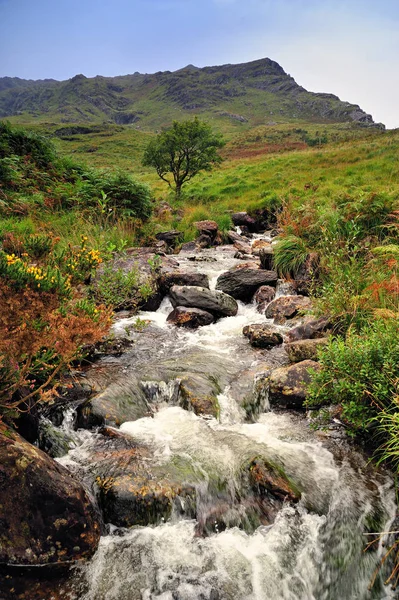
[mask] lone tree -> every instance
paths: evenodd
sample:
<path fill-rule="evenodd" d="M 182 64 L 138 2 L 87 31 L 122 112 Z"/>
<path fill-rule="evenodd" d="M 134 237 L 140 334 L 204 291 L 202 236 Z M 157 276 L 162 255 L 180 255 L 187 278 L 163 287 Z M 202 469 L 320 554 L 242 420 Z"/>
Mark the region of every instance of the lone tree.
<path fill-rule="evenodd" d="M 180 196 L 182 185 L 191 179 L 199 172 L 203 170 L 211 170 L 214 164 L 221 162 L 221 158 L 216 151 L 223 146 L 224 142 L 219 134 L 214 134 L 210 126 L 196 118 L 194 120 L 181 122 L 174 121 L 172 127 L 162 132 L 148 144 L 143 157 L 143 165 L 154 167 L 159 177 L 166 182 L 175 191 L 176 197 Z"/>

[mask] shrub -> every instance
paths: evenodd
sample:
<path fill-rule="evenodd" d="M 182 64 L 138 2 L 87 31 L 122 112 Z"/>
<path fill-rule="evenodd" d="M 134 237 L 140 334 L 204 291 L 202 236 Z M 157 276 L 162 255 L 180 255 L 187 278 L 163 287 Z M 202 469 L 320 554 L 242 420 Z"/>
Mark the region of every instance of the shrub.
<path fill-rule="evenodd" d="M 291 276 L 295 277 L 295 276 L 299 269 L 305 262 L 308 255 L 308 251 L 304 242 L 301 238 L 293 235 L 288 235 L 280 239 L 279 239 L 274 248 L 274 252 L 273 256 L 275 269 L 276 269 L 279 275 L 286 277 Z"/>
<path fill-rule="evenodd" d="M 139 291 L 138 293 L 139 278 L 137 270 L 131 270 L 126 273 L 121 269 L 114 269 L 112 264 L 105 265 L 103 271 L 91 289 L 91 295 L 97 302 L 102 303 L 117 310 L 121 310 L 125 308 L 133 308 L 137 306 L 139 302 Z"/>
<path fill-rule="evenodd" d="M 386 411 L 390 412 L 397 409 L 397 401 L 399 394 L 399 321 L 391 319 L 376 321 L 372 324 L 364 327 L 359 333 L 349 331 L 346 339 L 333 339 L 320 353 L 321 371 L 313 374 L 307 402 L 309 406 L 318 406 L 328 404 L 342 404 L 342 417 L 353 431 L 366 431 L 373 423 L 373 419 Z"/>

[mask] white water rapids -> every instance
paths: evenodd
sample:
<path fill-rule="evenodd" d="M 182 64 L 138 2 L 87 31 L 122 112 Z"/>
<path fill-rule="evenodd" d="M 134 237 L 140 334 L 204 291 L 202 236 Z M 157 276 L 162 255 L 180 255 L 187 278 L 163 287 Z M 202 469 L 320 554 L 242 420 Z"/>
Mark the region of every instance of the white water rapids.
<path fill-rule="evenodd" d="M 170 520 L 159 525 L 127 529 L 111 527 L 108 535 L 102 537 L 98 551 L 90 562 L 79 569 L 75 584 L 76 598 L 83 600 L 357 600 L 394 598 L 394 592 L 383 585 L 380 577 L 371 592 L 368 587 L 383 548 L 364 553 L 368 538 L 363 535 L 378 522 L 385 531 L 395 515 L 395 499 L 391 480 L 372 469 L 357 452 L 324 446 L 303 417 L 288 413 L 261 412 L 255 423 L 245 422 L 245 413 L 231 392 L 230 383 L 218 395 L 220 418 L 202 417 L 162 402 L 154 416 L 124 423 L 120 429 L 136 441 L 151 446 L 157 463 L 165 464 L 178 458 L 187 461 L 204 479 L 197 491 L 199 505 L 217 500 L 217 496 L 209 496 L 209 481 L 226 481 L 231 487 L 232 498 L 238 491 L 237 476 L 243 463 L 255 456 L 262 456 L 280 465 L 303 492 L 297 505 L 285 504 L 273 524 L 247 531 L 234 526 L 207 536 L 198 538 L 195 521 L 174 512 Z M 253 305 L 239 304 L 238 316 L 221 319 L 214 324 L 190 331 L 175 328 L 165 321 L 172 307 L 166 298 L 157 312 L 139 314 L 141 319 L 150 321 L 165 333 L 158 356 L 179 359 L 193 348 L 236 362 L 238 370 L 256 369 L 260 359 L 259 351 L 252 349 L 242 335 L 243 325 L 265 321 Z M 219 274 L 238 262 L 231 254 L 210 250 L 202 253 L 209 261 L 190 261 L 179 256 L 179 260 L 184 266 L 207 274 L 213 288 Z M 91 439 L 81 435 L 77 446 L 61 461 L 66 465 L 83 464 L 89 460 Z M 134 322 L 135 318 L 119 320 L 114 329 L 119 332 Z M 173 393 L 165 386 L 164 395 Z"/>

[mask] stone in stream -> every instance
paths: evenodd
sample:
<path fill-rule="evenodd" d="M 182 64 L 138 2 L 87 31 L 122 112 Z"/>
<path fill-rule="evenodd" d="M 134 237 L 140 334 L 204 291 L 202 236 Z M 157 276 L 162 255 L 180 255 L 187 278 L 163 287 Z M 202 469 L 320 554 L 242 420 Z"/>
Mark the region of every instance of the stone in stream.
<path fill-rule="evenodd" d="M 243 335 L 249 339 L 250 344 L 254 347 L 263 348 L 268 349 L 283 343 L 283 335 L 274 328 L 268 324 L 264 323 L 265 324 L 256 324 L 248 325 L 243 328 Z"/>
<path fill-rule="evenodd" d="M 77 409 L 76 428 L 90 428 L 105 424 L 112 424 L 119 425 L 126 421 L 132 421 L 147 416 L 150 410 L 145 394 L 140 384 L 140 379 L 131 373 L 128 378 L 112 383 L 103 391 L 80 405 Z"/>
<path fill-rule="evenodd" d="M 249 245 L 249 239 L 246 237 L 237 233 L 236 231 L 231 230 L 229 231 L 228 231 L 226 235 L 229 241 L 234 244 L 236 242 Z"/>
<path fill-rule="evenodd" d="M 207 275 L 203 273 L 187 272 L 177 269 L 175 270 L 162 271 L 159 282 L 160 289 L 166 294 L 174 285 L 183 286 L 195 286 L 209 289 L 209 280 Z"/>
<path fill-rule="evenodd" d="M 99 519 L 84 489 L 71 475 L 67 470 L 39 449 L 25 441 L 22 437 L 2 424 L 0 430 L 0 504 L 1 508 L 0 529 L 0 563 L 11 565 L 33 566 L 42 565 L 59 565 L 90 558 L 97 548 L 100 536 L 100 526 Z"/>
<path fill-rule="evenodd" d="M 232 269 L 223 273 L 217 278 L 216 289 L 222 291 L 236 299 L 245 301 L 249 301 L 258 288 L 262 285 L 268 285 L 275 286 L 278 279 L 277 273 L 273 271 L 268 271 L 260 269 L 253 265 L 245 265 Z"/>
<path fill-rule="evenodd" d="M 248 213 L 243 211 L 243 212 L 232 213 L 231 217 L 232 221 L 235 226 L 246 226 L 252 233 L 257 231 L 256 221 Z"/>
<path fill-rule="evenodd" d="M 306 398 L 307 391 L 307 387 L 311 380 L 310 369 L 317 371 L 320 367 L 319 363 L 311 360 L 306 360 L 286 367 L 282 367 L 274 370 L 264 380 L 264 385 L 269 385 L 269 401 L 272 406 L 276 405 L 283 408 L 292 408 L 301 409 Z"/>
<path fill-rule="evenodd" d="M 258 312 L 264 313 L 267 306 L 275 297 L 276 293 L 276 289 L 271 286 L 266 285 L 259 287 L 253 297 L 252 302 L 256 304 Z"/>
<path fill-rule="evenodd" d="M 270 244 L 267 246 L 263 247 L 259 249 L 258 255 L 261 263 L 261 267 L 266 270 L 273 270 L 274 266 L 274 253 L 273 248 Z"/>
<path fill-rule="evenodd" d="M 218 316 L 233 316 L 237 314 L 238 310 L 238 306 L 234 298 L 220 291 L 215 291 L 196 286 L 173 286 L 170 290 L 170 297 L 173 307 L 182 306 L 202 309 Z"/>
<path fill-rule="evenodd" d="M 265 314 L 266 318 L 274 318 L 275 323 L 282 324 L 288 319 L 291 319 L 297 316 L 301 312 L 309 311 L 312 307 L 312 302 L 308 297 L 297 295 L 299 296 L 281 296 L 272 300 L 266 309 Z"/>
<path fill-rule="evenodd" d="M 331 329 L 331 323 L 328 317 L 321 317 L 317 319 L 311 318 L 305 321 L 304 323 L 293 328 L 287 333 L 286 337 L 289 342 L 295 341 L 303 339 L 313 339 L 318 338 L 325 337 L 327 332 Z"/>
<path fill-rule="evenodd" d="M 306 360 L 317 360 L 318 356 L 318 350 L 328 344 L 328 337 L 323 338 L 309 339 L 294 341 L 295 342 L 286 343 L 284 347 L 286 351 L 291 362 L 298 362 Z"/>
<path fill-rule="evenodd" d="M 179 327 L 183 327 L 193 329 L 213 323 L 215 319 L 213 315 L 201 309 L 178 306 L 167 317 L 166 321 Z"/>

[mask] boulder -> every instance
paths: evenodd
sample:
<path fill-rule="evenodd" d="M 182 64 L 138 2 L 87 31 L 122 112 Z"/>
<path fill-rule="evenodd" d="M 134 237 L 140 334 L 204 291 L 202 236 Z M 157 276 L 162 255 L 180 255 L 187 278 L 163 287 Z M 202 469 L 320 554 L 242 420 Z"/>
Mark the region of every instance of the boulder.
<path fill-rule="evenodd" d="M 170 296 L 173 307 L 180 306 L 202 309 L 218 316 L 233 316 L 237 314 L 238 310 L 238 306 L 234 298 L 220 291 L 215 291 L 196 286 L 173 286 L 170 290 Z"/>
<path fill-rule="evenodd" d="M 262 247 L 260 248 L 258 253 L 261 265 L 262 268 L 268 270 L 273 270 L 274 266 L 273 259 L 273 248 L 270 244 L 269 246 Z"/>
<path fill-rule="evenodd" d="M 248 238 L 242 235 L 241 235 L 234 231 L 230 230 L 231 231 L 228 231 L 226 235 L 228 240 L 232 243 L 238 242 L 246 244 L 250 243 L 249 242 Z"/>
<path fill-rule="evenodd" d="M 183 327 L 193 329 L 210 324 L 214 322 L 214 316 L 208 312 L 197 308 L 192 308 L 177 306 L 167 317 L 166 321 L 179 327 Z"/>
<path fill-rule="evenodd" d="M 328 343 L 328 338 L 318 338 L 316 339 L 310 339 L 300 340 L 292 342 L 285 344 L 285 349 L 291 362 L 295 363 L 300 362 L 306 360 L 317 360 L 319 348 L 326 346 Z"/>
<path fill-rule="evenodd" d="M 259 287 L 253 297 L 252 302 L 256 304 L 258 312 L 264 313 L 267 306 L 274 298 L 276 294 L 276 289 L 267 285 Z"/>
<path fill-rule="evenodd" d="M 159 282 L 160 289 L 166 294 L 174 285 L 181 286 L 195 286 L 209 289 L 209 280 L 207 275 L 202 273 L 186 272 L 177 269 L 172 271 L 162 272 Z"/>
<path fill-rule="evenodd" d="M 282 344 L 283 338 L 280 332 L 279 332 L 269 325 L 265 323 L 266 324 L 256 324 L 248 325 L 243 328 L 243 335 L 247 337 L 251 345 L 255 347 L 264 348 L 268 349 L 274 346 Z"/>
<path fill-rule="evenodd" d="M 307 320 L 302 324 L 293 328 L 287 333 L 286 337 L 288 342 L 306 339 L 312 339 L 325 337 L 327 331 L 331 330 L 331 324 L 328 317 L 321 317 L 317 319 L 311 318 Z"/>
<path fill-rule="evenodd" d="M 167 247 L 175 247 L 182 238 L 183 236 L 182 232 L 181 232 L 177 230 L 171 230 L 169 231 L 157 233 L 155 236 L 158 241 L 163 241 L 166 243 Z"/>
<path fill-rule="evenodd" d="M 276 272 L 259 269 L 254 266 L 243 265 L 243 266 L 229 270 L 218 277 L 216 285 L 216 289 L 224 292 L 237 299 L 245 301 L 249 301 L 257 289 L 262 285 L 268 285 L 275 286 L 277 282 L 278 277 Z"/>
<path fill-rule="evenodd" d="M 199 232 L 200 236 L 204 235 L 208 236 L 212 241 L 215 240 L 216 236 L 218 232 L 218 225 L 215 221 L 207 220 L 200 221 L 193 223 Z"/>
<path fill-rule="evenodd" d="M 122 380 L 121 383 L 115 382 L 110 384 L 105 390 L 83 403 L 77 408 L 76 427 L 81 428 L 88 428 L 95 427 L 106 424 L 112 424 L 119 425 L 127 421 L 133 421 L 148 415 L 149 409 L 145 394 L 138 379 L 134 375 L 130 374 L 128 379 Z"/>
<path fill-rule="evenodd" d="M 0 504 L 1 508 L 0 529 L 0 564 L 28 566 L 66 564 L 91 557 L 98 545 L 100 536 L 100 525 L 98 517 L 85 490 L 71 475 L 69 471 L 13 431 L 1 424 L 0 433 Z"/>
<path fill-rule="evenodd" d="M 252 248 L 249 243 L 248 243 L 241 241 L 235 241 L 234 243 L 234 247 L 236 248 L 238 252 L 249 255 L 252 254 Z"/>
<path fill-rule="evenodd" d="M 256 239 L 252 244 L 252 250 L 253 254 L 259 256 L 262 249 L 271 249 L 273 253 L 273 250 L 270 241 L 268 241 L 264 239 Z"/>
<path fill-rule="evenodd" d="M 256 223 L 254 219 L 246 212 L 238 212 L 232 214 L 231 217 L 233 224 L 240 227 L 242 226 L 246 226 L 251 231 L 257 231 Z"/>
<path fill-rule="evenodd" d="M 312 302 L 308 297 L 297 295 L 299 296 L 281 296 L 272 300 L 266 309 L 265 314 L 266 318 L 274 318 L 275 322 L 280 324 L 285 322 L 287 319 L 291 319 L 297 316 L 299 312 L 310 310 L 312 307 Z"/>
<path fill-rule="evenodd" d="M 269 384 L 269 401 L 272 406 L 277 405 L 284 408 L 303 408 L 303 404 L 306 398 L 307 391 L 307 387 L 311 380 L 309 369 L 320 370 L 320 364 L 311 360 L 306 360 L 287 367 L 283 367 L 273 370 L 265 382 Z"/>
<path fill-rule="evenodd" d="M 208 248 L 212 246 L 213 244 L 213 240 L 209 235 L 205 234 L 201 234 L 195 241 L 196 245 L 200 248 Z"/>

